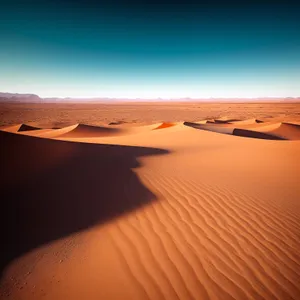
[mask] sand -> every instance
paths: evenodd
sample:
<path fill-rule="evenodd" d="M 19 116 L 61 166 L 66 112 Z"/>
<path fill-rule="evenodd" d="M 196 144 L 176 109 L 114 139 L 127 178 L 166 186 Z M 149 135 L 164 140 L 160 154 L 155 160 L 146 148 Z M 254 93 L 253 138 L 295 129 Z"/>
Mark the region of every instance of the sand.
<path fill-rule="evenodd" d="M 281 121 L 278 116 L 264 120 L 260 117 L 221 116 L 179 121 L 175 118 L 161 122 L 108 125 L 111 120 L 99 126 L 75 122 L 59 129 L 53 127 L 31 122 L 6 125 L 0 131 L 2 170 L 1 177 L 3 201 L 2 218 L 1 299 L 300 299 L 300 129 L 297 118 L 285 116 Z"/>

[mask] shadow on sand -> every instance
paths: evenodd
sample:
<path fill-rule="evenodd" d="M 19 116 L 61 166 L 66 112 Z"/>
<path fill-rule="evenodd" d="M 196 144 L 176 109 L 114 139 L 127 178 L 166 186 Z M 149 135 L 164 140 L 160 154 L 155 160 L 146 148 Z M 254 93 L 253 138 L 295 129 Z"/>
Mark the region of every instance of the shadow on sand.
<path fill-rule="evenodd" d="M 137 158 L 143 156 L 167 154 L 166 150 L 150 148 L 110 145 L 77 143 L 52 140 L 14 134 L 0 131 L 1 157 L 1 240 L 2 244 L 0 264 L 1 274 L 10 261 L 41 245 L 90 227 L 96 224 L 100 224 L 146 204 L 156 199 L 155 195 L 144 186 L 132 169 L 139 166 Z"/>

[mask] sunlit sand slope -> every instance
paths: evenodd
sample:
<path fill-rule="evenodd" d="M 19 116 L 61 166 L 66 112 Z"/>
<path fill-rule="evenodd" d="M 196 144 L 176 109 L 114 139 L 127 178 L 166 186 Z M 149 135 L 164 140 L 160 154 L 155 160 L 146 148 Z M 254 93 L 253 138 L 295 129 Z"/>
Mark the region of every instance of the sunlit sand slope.
<path fill-rule="evenodd" d="M 124 275 L 131 279 L 132 288 L 135 292 L 136 299 L 293 299 L 297 299 L 300 294 L 298 283 L 300 272 L 299 233 L 300 227 L 299 216 L 282 211 L 276 206 L 230 190 L 200 183 L 195 178 L 189 179 L 145 172 L 142 177 L 155 193 L 160 196 L 161 201 L 143 209 L 110 227 L 109 232 L 120 260 L 125 268 Z"/>

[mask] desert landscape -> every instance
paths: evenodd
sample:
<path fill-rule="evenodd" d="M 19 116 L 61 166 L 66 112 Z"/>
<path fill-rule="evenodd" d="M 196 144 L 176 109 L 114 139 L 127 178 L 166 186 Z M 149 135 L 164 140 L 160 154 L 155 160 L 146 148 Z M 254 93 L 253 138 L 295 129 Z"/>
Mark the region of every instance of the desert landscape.
<path fill-rule="evenodd" d="M 1 233 L 2 237 L 0 299 L 154 299 L 242 299 L 300 299 L 300 103 L 171 103 L 120 103 L 110 104 L 88 103 L 0 103 L 1 183 Z"/>

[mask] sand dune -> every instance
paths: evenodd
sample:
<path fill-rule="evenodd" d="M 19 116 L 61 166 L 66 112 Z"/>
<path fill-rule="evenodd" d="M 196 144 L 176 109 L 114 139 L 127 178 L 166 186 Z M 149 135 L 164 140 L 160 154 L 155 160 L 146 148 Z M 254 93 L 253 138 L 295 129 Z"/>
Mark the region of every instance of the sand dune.
<path fill-rule="evenodd" d="M 299 299 L 300 257 L 300 167 L 298 163 L 300 156 L 299 125 L 273 121 L 261 122 L 254 118 L 240 121 L 229 117 L 210 124 L 207 119 L 196 122 L 166 122 L 129 128 L 92 126 L 77 124 L 59 129 L 17 131 L 15 127 L 0 129 L 1 155 L 1 191 L 7 207 L 1 219 L 2 253 L 1 262 L 2 276 L 0 288 L 1 299 L 126 299 L 130 300 L 183 299 Z"/>
<path fill-rule="evenodd" d="M 107 127 L 93 126 L 81 124 L 76 124 L 74 128 L 71 130 L 66 132 L 59 135 L 59 137 L 72 137 L 76 138 L 81 137 L 94 137 L 112 135 L 117 134 L 121 132 L 121 130 L 117 128 L 111 128 Z"/>
<path fill-rule="evenodd" d="M 20 132 L 29 131 L 40 130 L 41 128 L 36 127 L 25 124 L 15 124 L 17 125 L 5 126 L 0 127 L 0 130 L 10 132 Z"/>
<path fill-rule="evenodd" d="M 255 129 L 256 131 L 268 133 L 283 139 L 294 140 L 300 140 L 300 125 L 289 123 L 274 123 L 276 124 L 271 124 L 273 125 L 259 127 Z"/>

